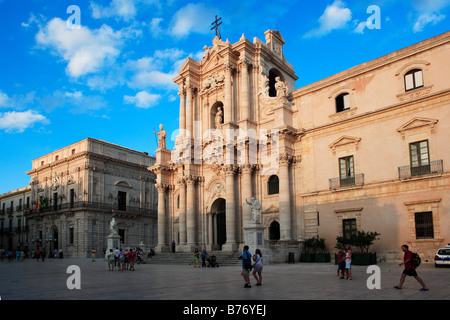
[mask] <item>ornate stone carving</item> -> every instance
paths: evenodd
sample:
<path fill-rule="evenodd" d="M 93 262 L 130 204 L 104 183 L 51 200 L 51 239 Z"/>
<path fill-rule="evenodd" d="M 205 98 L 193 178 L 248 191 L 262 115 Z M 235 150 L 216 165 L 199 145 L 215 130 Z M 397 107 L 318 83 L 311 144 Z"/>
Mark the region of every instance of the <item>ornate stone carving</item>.
<path fill-rule="evenodd" d="M 202 86 L 201 94 L 209 93 L 210 92 L 216 90 L 220 88 L 224 85 L 224 82 L 225 78 L 223 74 L 219 74 L 218 72 L 213 73 L 215 74 L 210 74 L 207 79 L 203 81 Z"/>

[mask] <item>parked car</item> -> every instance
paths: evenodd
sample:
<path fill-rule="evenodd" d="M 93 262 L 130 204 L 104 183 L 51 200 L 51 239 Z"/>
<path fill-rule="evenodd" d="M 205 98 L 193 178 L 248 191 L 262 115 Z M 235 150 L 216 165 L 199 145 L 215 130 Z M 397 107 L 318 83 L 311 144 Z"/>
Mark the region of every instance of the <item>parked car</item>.
<path fill-rule="evenodd" d="M 438 267 L 442 265 L 449 265 L 450 267 L 450 244 L 449 244 L 444 248 L 439 248 L 436 253 L 435 256 L 435 267 Z"/>

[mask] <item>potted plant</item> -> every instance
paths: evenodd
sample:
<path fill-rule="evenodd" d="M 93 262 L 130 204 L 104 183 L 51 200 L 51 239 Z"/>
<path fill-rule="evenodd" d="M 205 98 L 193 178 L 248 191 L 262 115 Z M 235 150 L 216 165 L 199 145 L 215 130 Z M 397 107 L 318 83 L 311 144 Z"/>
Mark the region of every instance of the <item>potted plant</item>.
<path fill-rule="evenodd" d="M 352 263 L 356 265 L 368 265 L 377 263 L 376 258 L 376 253 L 369 253 L 370 246 L 372 246 L 374 242 L 380 234 L 376 232 L 358 231 L 347 237 L 339 236 L 336 238 L 337 242 L 336 248 L 341 249 L 345 244 L 349 244 L 353 248 L 352 253 Z M 355 248 L 359 248 L 359 252 L 356 251 Z M 335 258 L 337 262 L 337 254 Z"/>
<path fill-rule="evenodd" d="M 301 262 L 330 262 L 331 260 L 330 253 L 325 252 L 326 247 L 325 244 L 325 239 L 321 238 L 317 235 L 316 237 L 308 238 L 310 239 L 305 239 L 304 244 L 304 250 L 301 254 L 300 259 Z"/>

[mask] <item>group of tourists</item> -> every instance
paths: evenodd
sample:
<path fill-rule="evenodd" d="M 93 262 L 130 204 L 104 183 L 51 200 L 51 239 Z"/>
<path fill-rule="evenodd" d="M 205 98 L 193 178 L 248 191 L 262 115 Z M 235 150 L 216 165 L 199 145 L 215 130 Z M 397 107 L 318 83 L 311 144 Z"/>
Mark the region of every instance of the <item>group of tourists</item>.
<path fill-rule="evenodd" d="M 27 250 L 26 251 L 22 250 L 12 250 L 6 251 L 2 248 L 0 248 L 0 257 L 2 261 L 6 258 L 9 262 L 15 260 L 19 262 L 23 261 L 26 258 L 36 259 L 38 261 L 40 260 L 45 262 L 45 258 L 56 258 L 63 259 L 63 253 L 62 249 L 56 249 L 49 251 L 48 256 L 45 247 L 37 248 L 36 250 L 32 249 L 31 251 Z"/>
<path fill-rule="evenodd" d="M 118 266 L 118 270 L 122 271 L 126 270 L 135 271 L 135 264 L 143 263 L 144 252 L 141 248 L 137 248 L 133 249 L 133 248 L 128 249 L 128 248 L 124 250 L 121 248 L 116 247 L 114 250 L 112 249 L 107 250 L 105 254 L 105 259 L 108 265 L 108 271 L 114 271 L 114 267 Z M 95 261 L 95 254 L 96 252 L 94 248 L 92 250 L 92 261 Z"/>

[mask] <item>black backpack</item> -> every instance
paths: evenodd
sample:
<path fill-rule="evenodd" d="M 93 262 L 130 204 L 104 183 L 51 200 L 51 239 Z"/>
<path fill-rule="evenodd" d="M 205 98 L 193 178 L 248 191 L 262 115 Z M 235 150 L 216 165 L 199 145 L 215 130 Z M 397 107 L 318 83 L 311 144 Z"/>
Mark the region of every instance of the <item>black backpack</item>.
<path fill-rule="evenodd" d="M 412 257 L 411 262 L 414 267 L 418 267 L 421 263 L 421 259 L 418 253 L 412 253 Z"/>

